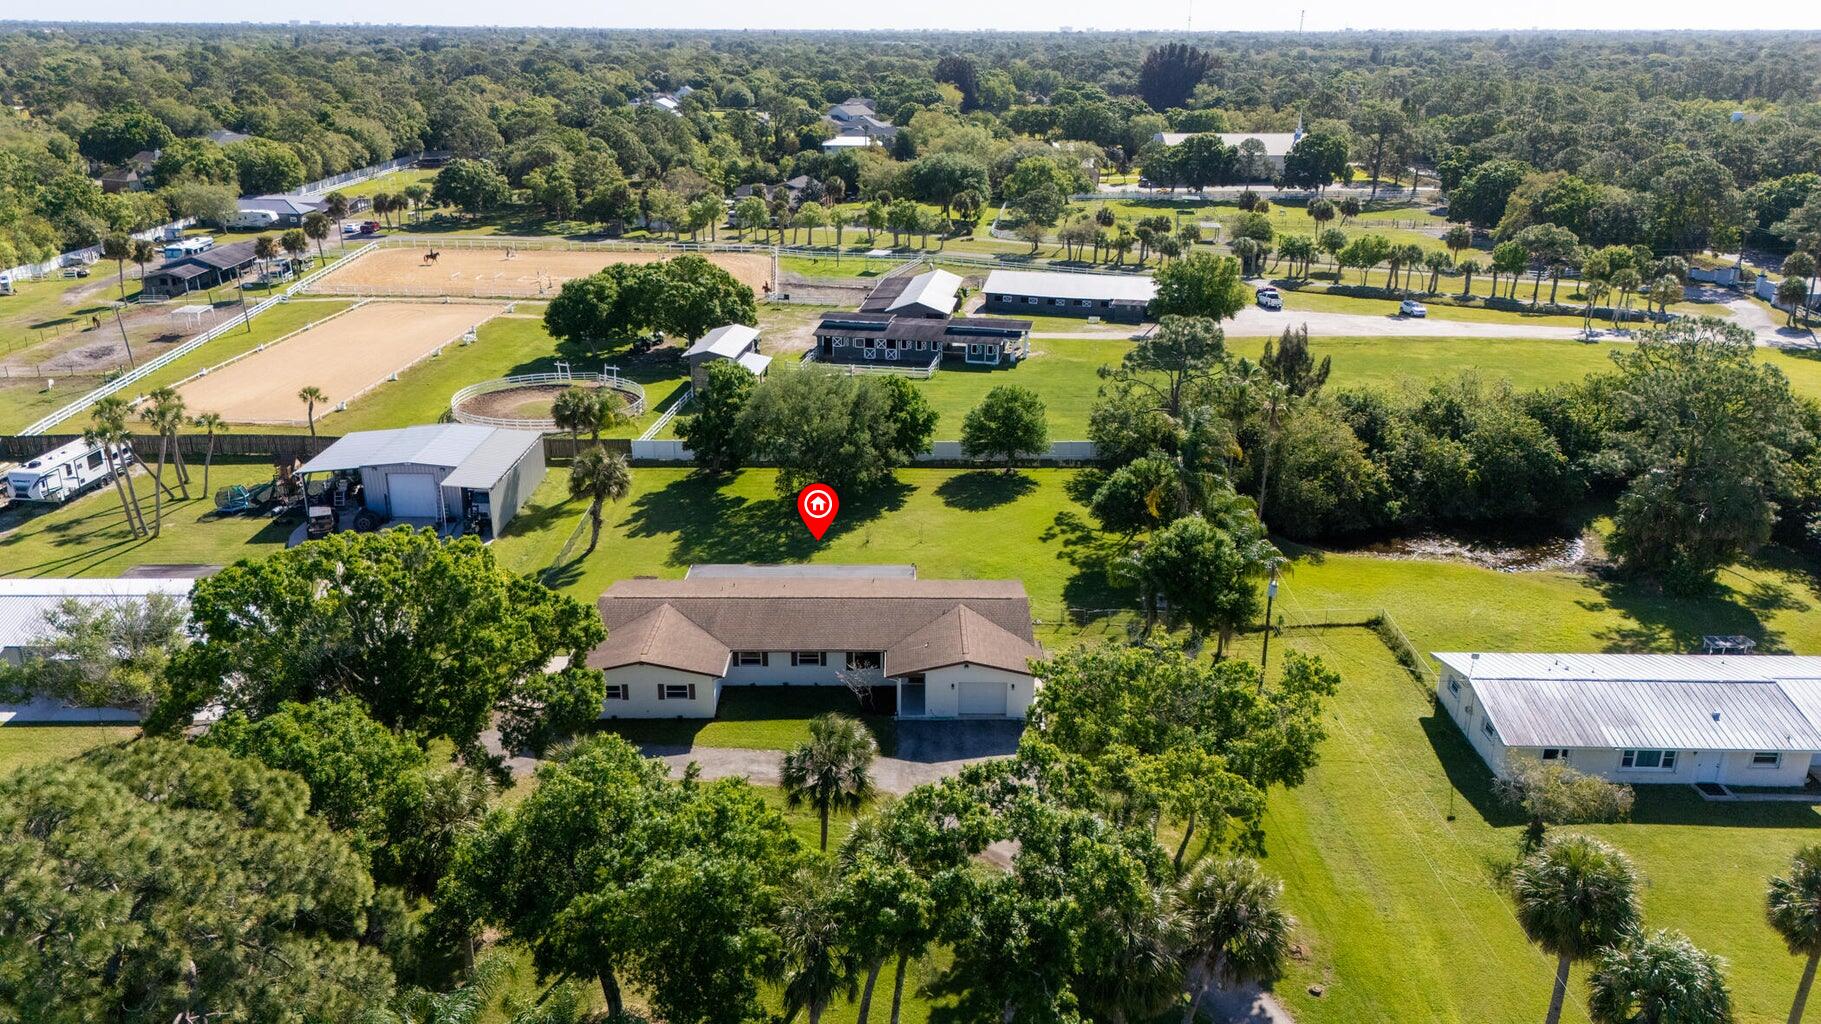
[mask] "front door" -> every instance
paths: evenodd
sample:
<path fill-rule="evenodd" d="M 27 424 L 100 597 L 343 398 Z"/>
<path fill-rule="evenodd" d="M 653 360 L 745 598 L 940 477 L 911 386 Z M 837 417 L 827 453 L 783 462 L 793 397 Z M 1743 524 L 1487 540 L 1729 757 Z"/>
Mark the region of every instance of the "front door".
<path fill-rule="evenodd" d="M 1697 771 L 1696 782 L 1703 782 L 1718 783 L 1724 761 L 1724 754 L 1717 751 L 1710 751 L 1697 754 Z"/>

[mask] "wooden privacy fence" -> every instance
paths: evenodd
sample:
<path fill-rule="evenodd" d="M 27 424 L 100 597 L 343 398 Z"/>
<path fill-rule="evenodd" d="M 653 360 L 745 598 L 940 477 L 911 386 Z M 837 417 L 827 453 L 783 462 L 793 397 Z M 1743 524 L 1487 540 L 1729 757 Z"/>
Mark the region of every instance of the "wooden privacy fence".
<path fill-rule="evenodd" d="M 306 434 L 250 433 L 230 431 L 214 435 L 215 457 L 257 457 L 310 459 L 341 438 L 327 435 L 312 437 Z M 81 434 L 57 434 L 53 435 L 0 435 L 0 462 L 23 462 L 81 438 Z M 548 435 L 543 438 L 546 458 L 550 460 L 570 460 L 580 450 L 595 444 L 585 436 L 575 443 L 566 435 Z M 202 459 L 208 450 L 208 437 L 203 434 L 184 433 L 177 436 L 178 447 L 186 460 Z M 155 458 L 159 443 L 157 435 L 135 433 L 130 440 L 141 459 Z M 633 444 L 628 439 L 604 439 L 599 443 L 611 451 L 630 456 Z"/>

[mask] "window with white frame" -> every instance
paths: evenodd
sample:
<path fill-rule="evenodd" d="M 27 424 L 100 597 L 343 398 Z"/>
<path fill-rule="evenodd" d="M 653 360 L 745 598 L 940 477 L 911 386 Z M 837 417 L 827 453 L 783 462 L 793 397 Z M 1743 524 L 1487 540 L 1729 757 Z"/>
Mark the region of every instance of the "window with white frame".
<path fill-rule="evenodd" d="M 1773 751 L 1761 751 L 1752 753 L 1751 766 L 1755 768 L 1776 768 L 1781 766 L 1781 752 Z"/>
<path fill-rule="evenodd" d="M 791 653 L 791 662 L 793 666 L 826 666 L 826 652 L 818 651 L 796 651 Z"/>
<path fill-rule="evenodd" d="M 1458 679 L 1449 678 L 1448 683 L 1448 687 L 1451 694 L 1459 696 L 1461 690 L 1461 685 Z"/>
<path fill-rule="evenodd" d="M 835 337 L 833 340 L 833 347 L 839 348 L 846 347 L 847 343 L 847 339 L 844 337 Z"/>
<path fill-rule="evenodd" d="M 1565 748 L 1543 748 L 1541 752 L 1541 759 L 1545 761 L 1562 760 L 1568 760 L 1568 750 Z"/>
<path fill-rule="evenodd" d="M 1495 740 L 1498 739 L 1498 734 L 1489 717 L 1483 721 L 1482 726 L 1483 732 L 1489 737 Z"/>
<path fill-rule="evenodd" d="M 766 652 L 750 651 L 739 651 L 734 654 L 735 666 L 763 666 L 767 664 Z"/>
<path fill-rule="evenodd" d="M 607 684 L 605 688 L 605 699 L 613 701 L 624 701 L 630 699 L 628 684 L 622 683 L 618 684 Z"/>
<path fill-rule="evenodd" d="M 659 700 L 694 700 L 696 695 L 696 687 L 694 683 L 664 683 L 659 685 Z"/>
<path fill-rule="evenodd" d="M 1676 763 L 1677 751 L 1669 750 L 1638 749 L 1621 751 L 1621 767 L 1630 769 L 1674 771 Z"/>
<path fill-rule="evenodd" d="M 1028 296 L 1024 299 L 1026 304 L 1038 304 L 1041 300 L 1037 297 L 1033 296 Z"/>

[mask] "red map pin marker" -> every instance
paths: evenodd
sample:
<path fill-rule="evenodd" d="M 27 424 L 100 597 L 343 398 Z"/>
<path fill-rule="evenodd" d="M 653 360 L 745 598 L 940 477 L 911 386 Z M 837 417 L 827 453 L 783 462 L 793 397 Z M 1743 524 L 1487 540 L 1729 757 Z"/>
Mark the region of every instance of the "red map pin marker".
<path fill-rule="evenodd" d="M 806 527 L 815 539 L 820 540 L 832 524 L 839 507 L 838 497 L 833 489 L 823 483 L 812 483 L 801 490 L 797 498 L 797 509 Z"/>

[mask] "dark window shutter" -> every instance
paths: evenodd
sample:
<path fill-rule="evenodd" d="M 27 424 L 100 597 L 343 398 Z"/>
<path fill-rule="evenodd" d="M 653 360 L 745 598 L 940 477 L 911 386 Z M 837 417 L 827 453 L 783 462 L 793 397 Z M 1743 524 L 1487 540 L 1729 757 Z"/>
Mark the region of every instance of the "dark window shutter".
<path fill-rule="evenodd" d="M 761 652 L 761 666 L 769 666 L 769 652 Z"/>
<path fill-rule="evenodd" d="M 665 684 L 659 682 L 658 687 L 658 699 L 661 701 L 666 699 L 665 688 Z"/>
<path fill-rule="evenodd" d="M 696 684 L 690 683 L 688 686 L 688 699 L 692 701 L 696 699 Z"/>

